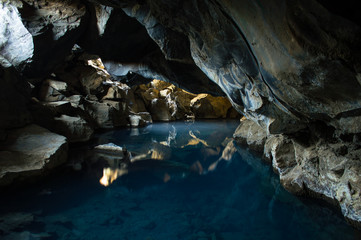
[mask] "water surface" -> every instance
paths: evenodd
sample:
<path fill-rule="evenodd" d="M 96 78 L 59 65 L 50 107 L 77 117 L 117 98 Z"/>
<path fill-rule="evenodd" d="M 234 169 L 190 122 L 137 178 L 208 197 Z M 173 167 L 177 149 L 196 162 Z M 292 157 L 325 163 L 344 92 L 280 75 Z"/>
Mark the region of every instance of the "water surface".
<path fill-rule="evenodd" d="M 90 146 L 73 148 L 70 159 L 71 165 L 58 174 L 45 179 L 37 185 L 16 191 L 1 193 L 0 208 L 0 239 L 54 239 L 65 240 L 82 239 L 181 240 L 292 239 L 360 239 L 360 234 L 346 223 L 337 211 L 321 202 L 300 199 L 287 193 L 280 185 L 279 180 L 268 165 L 263 163 L 260 158 L 250 153 L 247 149 L 235 148 L 231 137 L 239 121 L 201 121 L 193 123 L 176 122 L 172 123 L 157 123 L 141 129 L 122 129 L 99 134 Z M 94 152 L 94 145 L 111 143 L 127 148 L 134 156 L 144 154 L 155 159 L 150 161 L 145 160 L 132 163 L 120 175 L 118 168 L 121 164 L 121 158 L 115 154 L 109 157 Z M 104 169 L 118 173 L 115 180 L 106 187 L 98 181 L 104 176 Z"/>

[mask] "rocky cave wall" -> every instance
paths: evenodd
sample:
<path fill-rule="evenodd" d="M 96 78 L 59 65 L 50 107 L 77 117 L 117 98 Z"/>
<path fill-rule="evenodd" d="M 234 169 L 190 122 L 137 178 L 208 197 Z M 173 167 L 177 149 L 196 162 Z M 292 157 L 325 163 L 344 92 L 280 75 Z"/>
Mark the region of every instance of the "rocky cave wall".
<path fill-rule="evenodd" d="M 232 0 L 166 0 L 152 1 L 119 0 L 77 1 L 16 0 L 0 3 L 0 22 L 1 102 L 1 139 L 6 138 L 6 129 L 23 126 L 34 121 L 30 108 L 31 89 L 28 82 L 33 85 L 53 72 L 57 65 L 61 64 L 75 43 L 89 53 L 99 55 L 113 78 L 131 85 L 145 82 L 150 78 L 166 80 L 193 92 L 199 91 L 228 96 L 233 106 L 249 120 L 242 121 L 235 135 L 240 144 L 247 144 L 262 152 L 271 161 L 285 188 L 294 193 L 311 195 L 324 198 L 339 205 L 344 216 L 358 227 L 361 221 L 361 166 L 360 162 L 361 104 L 361 35 L 360 22 L 356 12 L 345 12 L 326 1 L 306 0 Z M 352 6 L 353 1 L 344 1 L 343 5 Z"/>

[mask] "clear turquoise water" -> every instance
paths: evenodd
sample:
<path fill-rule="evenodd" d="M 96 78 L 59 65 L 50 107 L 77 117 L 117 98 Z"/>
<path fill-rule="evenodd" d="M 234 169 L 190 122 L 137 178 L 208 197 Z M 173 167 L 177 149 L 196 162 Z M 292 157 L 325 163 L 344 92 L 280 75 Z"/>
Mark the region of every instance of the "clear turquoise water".
<path fill-rule="evenodd" d="M 1 192 L 0 207 L 0 239 L 81 239 L 178 240 L 188 240 L 291 239 L 360 239 L 361 234 L 345 223 L 337 211 L 321 202 L 300 199 L 287 193 L 280 185 L 277 177 L 269 166 L 246 149 L 238 148 L 228 161 L 220 160 L 213 171 L 206 170 L 220 158 L 226 144 L 237 126 L 238 121 L 204 121 L 193 123 L 176 122 L 172 123 L 157 123 L 142 129 L 123 129 L 99 134 L 90 147 L 78 147 L 72 150 L 71 160 L 77 167 L 82 166 L 81 170 L 75 171 L 70 167 L 66 168 L 59 174 L 45 179 L 36 185 L 8 192 Z M 94 154 L 91 147 L 109 142 L 126 147 L 130 152 L 145 153 L 150 149 L 161 149 L 167 164 L 162 163 L 156 164 L 150 168 L 135 168 L 127 174 L 120 177 L 106 188 L 99 183 L 104 168 L 112 164 Z"/>

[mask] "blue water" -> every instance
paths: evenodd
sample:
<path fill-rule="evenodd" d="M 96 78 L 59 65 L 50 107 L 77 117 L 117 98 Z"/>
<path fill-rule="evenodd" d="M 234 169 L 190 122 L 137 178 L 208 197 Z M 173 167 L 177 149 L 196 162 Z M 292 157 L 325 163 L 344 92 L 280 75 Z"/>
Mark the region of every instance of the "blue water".
<path fill-rule="evenodd" d="M 320 202 L 300 199 L 288 193 L 281 187 L 278 179 L 270 167 L 259 158 L 245 149 L 238 147 L 226 155 L 227 160 L 220 159 L 226 145 L 230 151 L 233 144 L 231 137 L 239 121 L 204 121 L 192 123 L 177 122 L 171 123 L 157 123 L 141 129 L 122 129 L 99 134 L 89 147 L 79 146 L 71 150 L 70 165 L 56 175 L 46 178 L 39 183 L 15 191 L 1 192 L 0 207 L 0 239 L 81 239 L 178 240 L 294 239 L 360 239 L 360 233 L 348 225 L 336 210 Z M 94 153 L 93 146 L 108 143 L 113 143 L 127 148 L 134 156 L 156 149 L 162 154 L 162 160 L 150 168 L 142 168 L 142 161 L 139 168 L 129 168 L 129 172 L 119 177 L 107 187 L 100 184 L 104 168 L 114 167 L 112 162 Z"/>

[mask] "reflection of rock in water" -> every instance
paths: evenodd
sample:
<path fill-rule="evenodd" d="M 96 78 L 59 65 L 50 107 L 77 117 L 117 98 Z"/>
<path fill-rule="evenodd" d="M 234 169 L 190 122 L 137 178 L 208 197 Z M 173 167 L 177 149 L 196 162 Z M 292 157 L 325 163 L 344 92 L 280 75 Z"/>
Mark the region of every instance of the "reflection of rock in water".
<path fill-rule="evenodd" d="M 106 144 L 97 146 L 94 148 L 95 152 L 94 156 L 107 162 L 107 167 L 103 168 L 103 175 L 100 180 L 100 183 L 105 186 L 108 186 L 118 178 L 123 175 L 142 172 L 149 173 L 155 176 L 165 182 L 172 180 L 181 179 L 189 175 L 192 171 L 189 165 L 169 160 L 171 156 L 171 148 L 166 145 L 164 145 L 153 141 L 149 151 L 145 154 L 131 154 L 125 147 L 121 147 L 114 144 Z"/>
<path fill-rule="evenodd" d="M 103 174 L 99 182 L 105 186 L 109 185 L 121 176 L 128 174 L 143 172 L 155 176 L 165 182 L 172 180 L 181 179 L 192 173 L 201 175 L 215 170 L 219 162 L 223 160 L 230 162 L 236 150 L 232 139 L 225 138 L 223 142 L 225 148 L 222 151 L 221 146 L 211 146 L 204 140 L 196 136 L 194 132 L 190 130 L 188 132 L 188 143 L 184 145 L 179 145 L 178 148 L 181 149 L 187 148 L 192 155 L 196 151 L 201 154 L 188 164 L 182 163 L 175 161 L 171 161 L 176 155 L 172 157 L 173 148 L 176 148 L 176 140 L 177 132 L 173 125 L 166 141 L 157 142 L 153 140 L 149 147 L 148 152 L 142 154 L 138 153 L 134 153 L 130 154 L 126 149 L 114 144 L 106 144 L 95 147 L 96 152 L 94 156 L 106 161 L 107 163 L 103 170 Z M 197 150 L 200 146 L 201 150 Z"/>
<path fill-rule="evenodd" d="M 162 160 L 150 159 L 141 159 L 143 160 L 134 161 L 126 165 L 122 165 L 118 168 L 104 168 L 102 178 L 100 179 L 100 183 L 105 186 L 109 185 L 119 177 L 127 174 L 140 173 L 147 173 L 152 175 L 158 178 L 164 182 L 167 182 L 171 180 L 177 180 L 182 179 L 188 176 L 192 171 L 192 170 L 188 165 L 181 163 L 173 161 Z"/>
<path fill-rule="evenodd" d="M 235 146 L 234 141 L 230 140 L 229 141 L 226 146 L 222 152 L 222 155 L 214 162 L 208 166 L 208 171 L 214 171 L 217 167 L 218 163 L 223 160 L 227 161 L 231 161 L 231 160 L 233 156 L 237 150 Z M 225 140 L 226 142 L 226 139 Z"/>

